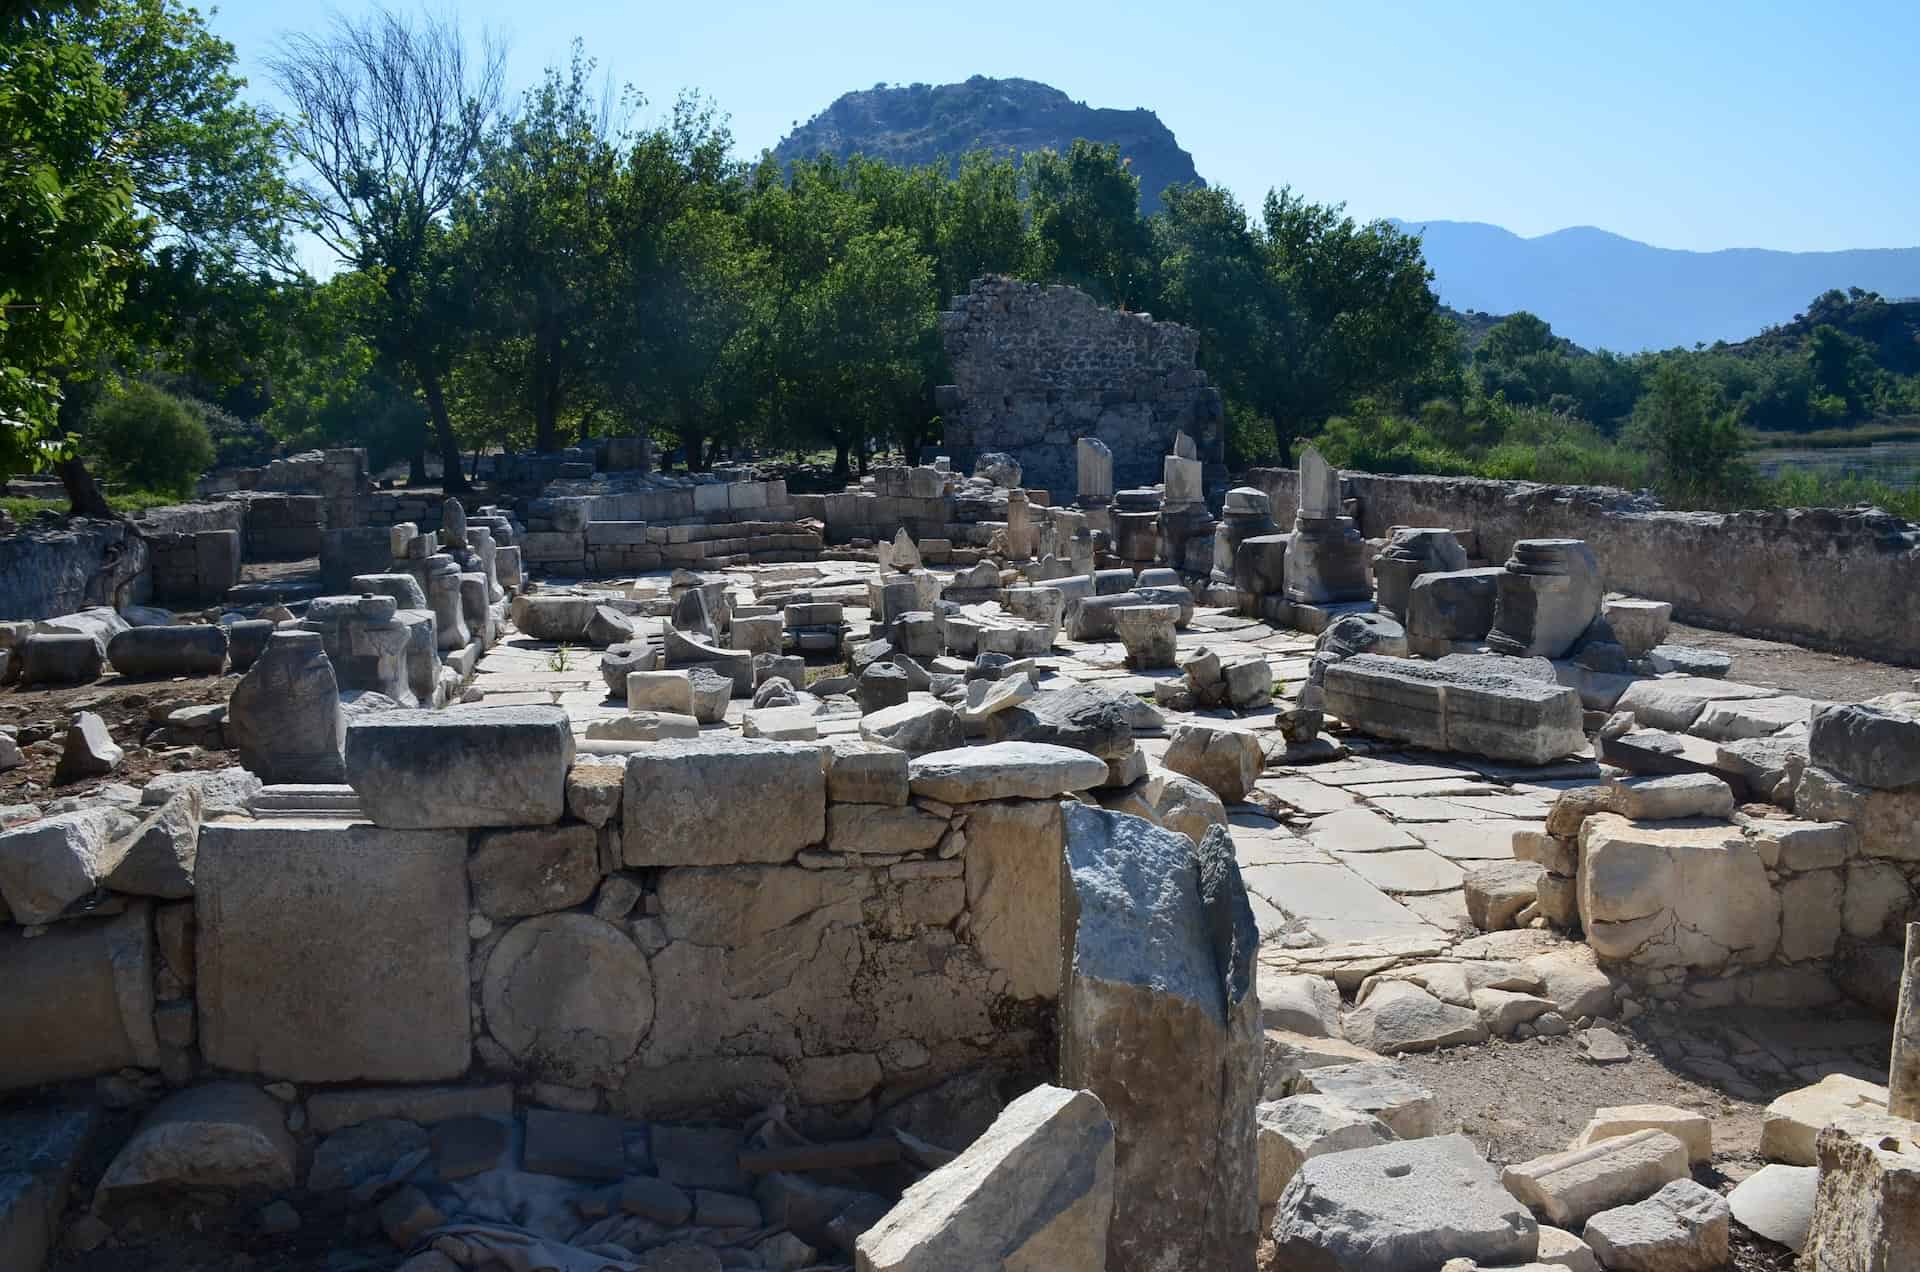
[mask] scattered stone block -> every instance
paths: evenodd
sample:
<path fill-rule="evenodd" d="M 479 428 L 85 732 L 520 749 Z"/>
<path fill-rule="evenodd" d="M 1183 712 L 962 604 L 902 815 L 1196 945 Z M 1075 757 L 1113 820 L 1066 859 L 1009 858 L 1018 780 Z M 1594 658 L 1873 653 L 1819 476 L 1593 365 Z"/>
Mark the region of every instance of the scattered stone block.
<path fill-rule="evenodd" d="M 126 833 L 136 822 L 125 810 L 95 805 L 40 818 L 0 831 L 0 895 L 17 924 L 41 924 L 57 919 L 69 904 L 103 886 L 132 844 Z"/>
<path fill-rule="evenodd" d="M 1853 1113 L 1885 1114 L 1888 1104 L 1888 1088 L 1842 1073 L 1835 1073 L 1810 1086 L 1787 1092 L 1768 1105 L 1763 1118 L 1759 1154 L 1770 1161 L 1799 1166 L 1818 1165 L 1817 1139 L 1821 1129 L 1843 1115 Z"/>
<path fill-rule="evenodd" d="M 526 1111 L 522 1166 L 530 1172 L 580 1179 L 617 1179 L 625 1176 L 627 1165 L 624 1142 L 625 1124 L 619 1119 L 595 1114 L 531 1108 Z"/>
<path fill-rule="evenodd" d="M 1406 1067 L 1378 1058 L 1319 1066 L 1303 1070 L 1294 1081 L 1298 1093 L 1326 1095 L 1383 1120 L 1401 1139 L 1416 1139 L 1439 1134 L 1439 1103 L 1431 1091 L 1416 1081 Z"/>
<path fill-rule="evenodd" d="M 1278 1267 L 1348 1272 L 1403 1272 L 1415 1268 L 1434 1268 L 1454 1257 L 1489 1265 L 1524 1263 L 1538 1252 L 1538 1227 L 1530 1214 L 1502 1188 L 1493 1168 L 1464 1135 L 1447 1135 L 1330 1154 L 1309 1159 L 1300 1168 L 1278 1202 L 1272 1233 Z"/>
<path fill-rule="evenodd" d="M 62 755 L 56 767 L 53 778 L 55 785 L 65 785 L 93 777 L 105 776 L 117 771 L 125 756 L 125 751 L 114 742 L 103 719 L 95 712 L 81 711 L 74 714 L 65 733 Z"/>
<path fill-rule="evenodd" d="M 1477 1011 L 1444 1003 L 1411 981 L 1378 981 L 1345 1020 L 1345 1032 L 1350 1041 L 1384 1055 L 1425 1051 L 1451 1046 L 1485 1042 L 1489 1034 Z"/>
<path fill-rule="evenodd" d="M 116 1155 L 97 1186 L 95 1209 L 111 1207 L 146 1195 L 212 1190 L 246 1194 L 283 1191 L 294 1187 L 298 1148 L 285 1128 L 283 1108 L 258 1088 L 241 1082 L 218 1082 L 178 1091 L 157 1105 Z"/>
<path fill-rule="evenodd" d="M 1606 1268 L 1632 1272 L 1706 1272 L 1726 1266 L 1729 1257 L 1730 1209 L 1721 1196 L 1686 1177 L 1667 1184 L 1646 1201 L 1601 1212 L 1588 1221 L 1583 1237 Z"/>
<path fill-rule="evenodd" d="M 1671 623 L 1672 605 L 1667 602 L 1623 598 L 1605 600 L 1602 607 L 1602 616 L 1615 641 L 1619 643 L 1630 660 L 1643 658 L 1664 641 Z"/>
<path fill-rule="evenodd" d="M 1689 1163 L 1705 1163 L 1712 1159 L 1711 1120 L 1699 1113 L 1667 1105 L 1641 1104 L 1603 1107 L 1596 1110 L 1581 1133 L 1570 1145 L 1570 1149 L 1584 1148 L 1608 1139 L 1647 1129 L 1661 1130 L 1682 1141 L 1687 1146 Z"/>
<path fill-rule="evenodd" d="M 1161 762 L 1166 769 L 1192 778 L 1216 794 L 1226 804 L 1240 803 L 1254 787 L 1265 762 L 1258 737 L 1245 730 L 1206 724 L 1188 724 L 1177 727 Z"/>
<path fill-rule="evenodd" d="M 1808 745 L 1810 762 L 1849 781 L 1875 789 L 1896 790 L 1920 784 L 1920 716 L 1881 709 L 1865 704 L 1826 705 L 1812 714 Z"/>
<path fill-rule="evenodd" d="M 1680 1140 L 1662 1130 L 1647 1128 L 1600 1140 L 1592 1144 L 1509 1166 L 1501 1176 L 1508 1190 L 1557 1227 L 1577 1230 L 1586 1220 L 1601 1211 L 1649 1198 L 1666 1183 L 1689 1177 L 1688 1149 Z"/>
<path fill-rule="evenodd" d="M 473 907 L 491 919 L 506 919 L 563 910 L 582 903 L 592 895 L 601 878 L 596 833 L 591 825 L 571 823 L 547 827 L 485 831 L 477 833 L 467 868 Z"/>
<path fill-rule="evenodd" d="M 862 1272 L 941 1272 L 959 1268 L 1006 1269 L 1042 1266 L 1062 1272 L 1095 1272 L 1106 1267 L 1114 1197 L 1115 1130 L 1094 1094 L 1042 1085 L 1015 1100 L 975 1142 L 953 1162 L 910 1187 L 897 1205 L 856 1241 L 857 1263 Z M 1047 1188 L 1034 1188 L 1034 1180 L 1052 1181 Z"/>
<path fill-rule="evenodd" d="M 1920 1250 L 1920 1123 L 1864 1111 L 1839 1114 L 1819 1135 L 1817 1143 L 1818 1186 L 1801 1266 L 1821 1272 L 1889 1272 L 1912 1265 Z"/>
<path fill-rule="evenodd" d="M 1256 1111 L 1260 1179 L 1259 1195 L 1262 1208 L 1276 1203 L 1302 1164 L 1312 1157 L 1391 1143 L 1396 1137 L 1383 1121 L 1326 1096 L 1304 1095 L 1260 1104 Z"/>
<path fill-rule="evenodd" d="M 1126 694 L 1092 685 L 1077 685 L 1067 689 L 1041 691 L 1021 705 L 995 714 L 990 720 L 994 740 L 1044 743 L 1077 749 L 1107 760 L 1124 758 L 1134 747 L 1135 707 L 1146 705 Z"/>
<path fill-rule="evenodd" d="M 1464 879 L 1464 896 L 1468 917 L 1480 931 L 1498 931 L 1515 926 L 1515 915 L 1536 901 L 1540 868 L 1533 863 L 1521 861 L 1487 863 L 1468 870 Z"/>
<path fill-rule="evenodd" d="M 22 685 L 90 683 L 101 675 L 105 659 L 104 645 L 86 633 L 49 631 L 31 634 L 15 649 L 20 661 L 19 676 Z"/>
<path fill-rule="evenodd" d="M 1328 978 L 1310 974 L 1274 975 L 1262 964 L 1258 970 L 1258 989 L 1261 1002 L 1263 1029 L 1280 1030 L 1312 1037 L 1341 1037 L 1343 1032 L 1340 1019 L 1341 999 L 1337 986 Z"/>
<path fill-rule="evenodd" d="M 127 833 L 125 853 L 106 879 L 107 886 L 117 892 L 168 899 L 184 899 L 194 895 L 194 877 L 203 807 L 198 787 L 186 786 Z"/>
<path fill-rule="evenodd" d="M 564 816 L 566 775 L 574 759 L 574 744 L 566 712 L 558 707 L 456 707 L 436 712 L 412 711 L 384 712 L 355 719 L 347 731 L 346 778 L 360 796 L 365 814 L 378 825 L 404 829 L 545 825 Z"/>
<path fill-rule="evenodd" d="M 200 1048 L 212 1066 L 297 1081 L 432 1081 L 464 1075 L 471 1056 L 465 834 L 393 830 L 365 823 L 281 821 L 207 823 L 202 829 L 196 878 L 197 984 Z"/>
<path fill-rule="evenodd" d="M 958 748 L 964 744 L 964 734 L 958 713 L 943 703 L 930 700 L 912 700 L 862 717 L 859 728 L 862 739 L 916 756 Z"/>
<path fill-rule="evenodd" d="M 909 763 L 909 780 L 912 794 L 955 804 L 1007 798 L 1048 799 L 1101 785 L 1107 778 L 1107 765 L 1084 752 L 1066 747 L 1026 742 L 1001 742 L 978 747 L 961 748 L 912 757 Z"/>
<path fill-rule="evenodd" d="M 1769 698 L 1778 695 L 1773 689 L 1693 676 L 1637 680 L 1619 699 L 1616 709 L 1633 715 L 1641 726 L 1658 730 L 1689 731 L 1710 702 Z"/>
<path fill-rule="evenodd" d="M 1535 766 L 1579 751 L 1586 743 L 1580 699 L 1577 690 L 1511 672 L 1512 660 L 1453 654 L 1434 663 L 1360 653 L 1325 668 L 1325 709 L 1361 731 L 1442 751 L 1462 751 Z"/>
<path fill-rule="evenodd" d="M 1819 1185 L 1819 1168 L 1769 1164 L 1739 1183 L 1726 1197 L 1732 1217 L 1761 1236 L 1798 1252 L 1807 1244 Z"/>
<path fill-rule="evenodd" d="M 116 635 L 108 643 L 106 656 L 120 675 L 129 677 L 218 675 L 225 666 L 228 648 L 228 635 L 225 629 L 210 624 L 133 627 Z"/>
<path fill-rule="evenodd" d="M 1734 805 L 1733 793 L 1724 781 L 1711 774 L 1695 773 L 1647 777 L 1617 778 L 1609 780 L 1608 810 L 1635 821 L 1663 821 L 1697 817 L 1723 819 L 1731 815 Z"/>

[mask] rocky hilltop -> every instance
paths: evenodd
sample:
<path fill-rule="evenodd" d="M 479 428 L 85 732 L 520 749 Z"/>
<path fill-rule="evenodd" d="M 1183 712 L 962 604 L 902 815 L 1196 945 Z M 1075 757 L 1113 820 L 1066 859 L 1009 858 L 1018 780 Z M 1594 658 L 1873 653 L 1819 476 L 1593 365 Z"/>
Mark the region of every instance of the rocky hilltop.
<path fill-rule="evenodd" d="M 1036 81 L 975 76 L 959 84 L 887 86 L 847 93 L 784 138 L 771 154 L 783 163 L 825 153 L 844 158 L 859 153 L 901 164 L 923 164 L 942 160 L 953 161 L 976 148 L 1016 156 L 1042 149 L 1066 150 L 1076 138 L 1117 144 L 1140 178 L 1144 213 L 1157 211 L 1162 190 L 1175 183 L 1203 184 L 1190 156 L 1152 110 L 1095 108 L 1073 100 L 1059 90 Z"/>

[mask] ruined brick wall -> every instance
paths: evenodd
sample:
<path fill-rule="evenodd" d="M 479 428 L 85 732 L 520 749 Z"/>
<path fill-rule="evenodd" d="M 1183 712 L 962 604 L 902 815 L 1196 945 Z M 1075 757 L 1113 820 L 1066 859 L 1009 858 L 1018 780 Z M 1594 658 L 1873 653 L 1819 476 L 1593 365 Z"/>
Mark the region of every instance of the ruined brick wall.
<path fill-rule="evenodd" d="M 1672 603 L 1679 621 L 1920 667 L 1920 528 L 1886 515 L 1847 510 L 1815 509 L 1715 513 L 1650 510 L 1629 492 L 1603 488 L 1554 486 L 1464 478 L 1344 473 L 1347 493 L 1358 498 L 1362 531 L 1381 538 L 1394 526 L 1442 526 L 1476 533 L 1482 555 L 1496 563 L 1504 561 L 1518 538 L 1581 538 L 1595 550 L 1607 588 Z M 1269 494 L 1276 520 L 1289 525 L 1297 502 L 1297 476 L 1291 469 L 1254 469 L 1247 481 Z"/>
<path fill-rule="evenodd" d="M 1180 325 L 1101 306 L 1089 295 L 1070 286 L 1029 284 L 998 276 L 979 279 L 939 319 L 954 382 L 935 391 L 945 430 L 944 450 L 960 471 L 970 471 L 978 453 L 1004 450 L 1023 464 L 1023 484 L 1070 497 L 1076 490 L 1075 440 L 1096 436 L 1112 449 L 1117 487 L 1157 484 L 1177 431 L 1195 437 L 1203 461 L 1223 462 L 1223 415 L 1219 393 L 1196 368 L 1198 332 Z"/>

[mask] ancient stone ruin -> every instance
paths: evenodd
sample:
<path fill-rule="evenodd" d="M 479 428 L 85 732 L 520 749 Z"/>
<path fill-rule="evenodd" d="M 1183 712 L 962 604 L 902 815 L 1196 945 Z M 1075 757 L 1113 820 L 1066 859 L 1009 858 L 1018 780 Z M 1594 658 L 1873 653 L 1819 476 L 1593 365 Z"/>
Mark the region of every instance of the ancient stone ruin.
<path fill-rule="evenodd" d="M 370 490 L 356 455 L 303 456 L 127 531 L 13 549 L 49 609 L 0 627 L 0 706 L 61 703 L 60 719 L 0 728 L 0 969 L 0 1250 L 5 1268 L 221 1265 L 236 1250 L 316 1269 L 1229 1269 L 1329 1272 L 1788 1267 L 1866 1272 L 1920 1266 L 1920 692 L 1838 693 L 1778 643 L 1730 657 L 1679 624 L 1759 613 L 1758 632 L 1873 653 L 1878 686 L 1920 654 L 1889 616 L 1914 603 L 1914 531 L 1695 518 L 1338 471 L 1308 448 L 1294 470 L 1217 480 L 1218 435 L 1184 335 L 1064 291 L 984 281 L 949 316 L 964 404 L 949 420 L 952 454 L 814 494 L 750 469 L 688 479 L 648 472 L 638 442 L 498 461 L 486 503 Z M 1764 540 L 1776 590 L 1901 582 L 1847 615 L 1747 589 L 1750 575 L 1648 555 L 1718 532 Z M 57 588 L 69 562 L 114 549 L 97 581 Z M 989 387 L 994 357 L 1058 374 Z"/>

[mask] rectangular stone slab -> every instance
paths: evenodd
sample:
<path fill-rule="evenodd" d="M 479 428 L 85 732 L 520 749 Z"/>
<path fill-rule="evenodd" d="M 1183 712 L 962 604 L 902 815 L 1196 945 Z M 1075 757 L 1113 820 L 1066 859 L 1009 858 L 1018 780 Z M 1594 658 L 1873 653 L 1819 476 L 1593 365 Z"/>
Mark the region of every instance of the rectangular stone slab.
<path fill-rule="evenodd" d="M 365 814 L 378 825 L 403 829 L 540 825 L 558 821 L 564 814 L 565 779 L 575 752 L 567 713 L 555 705 L 384 712 L 356 718 L 349 724 L 345 749 L 347 782 L 359 793 Z"/>
<path fill-rule="evenodd" d="M 197 994 L 200 1046 L 209 1064 L 233 1072 L 301 1082 L 428 1081 L 462 1077 L 469 1063 L 467 835 L 451 831 L 398 831 L 358 823 L 290 820 L 254 823 L 214 823 L 203 826 L 197 873 Z"/>
<path fill-rule="evenodd" d="M 826 836 L 826 778 L 819 744 L 701 737 L 692 739 L 664 739 L 628 757 L 624 796 L 623 856 L 628 866 L 716 865 L 790 862 L 803 847 L 820 843 Z"/>

